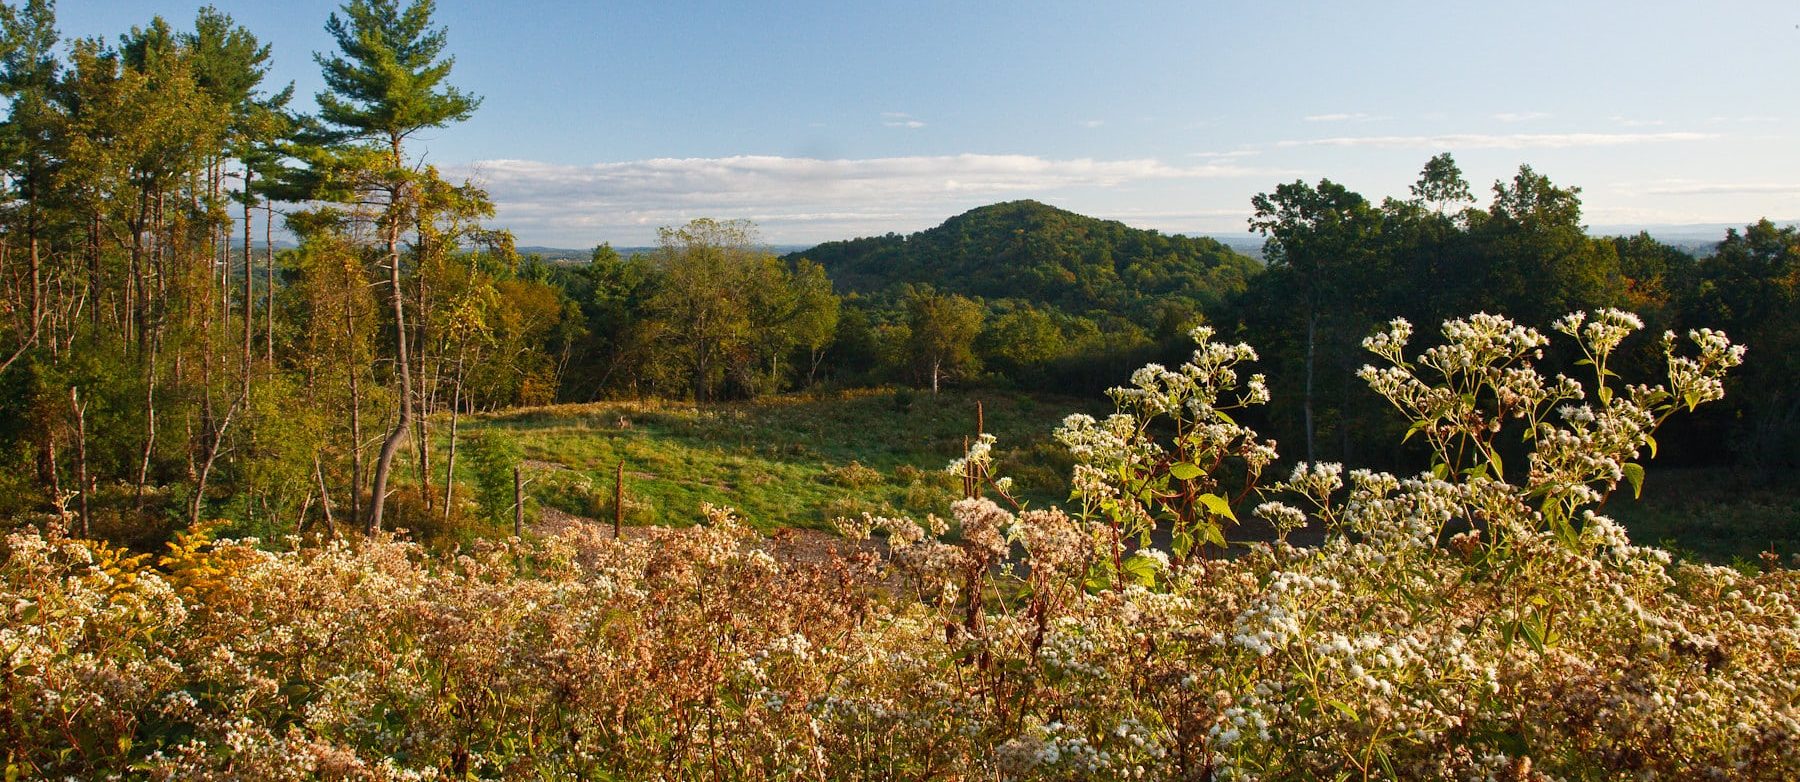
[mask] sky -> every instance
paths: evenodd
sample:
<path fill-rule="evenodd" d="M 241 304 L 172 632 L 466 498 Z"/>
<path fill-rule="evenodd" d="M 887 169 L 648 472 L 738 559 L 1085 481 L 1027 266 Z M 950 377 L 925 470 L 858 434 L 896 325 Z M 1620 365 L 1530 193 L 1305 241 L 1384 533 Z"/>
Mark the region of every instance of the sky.
<path fill-rule="evenodd" d="M 1596 230 L 1800 219 L 1800 106 L 1790 90 L 1800 71 L 1800 4 L 1786 1 L 1484 2 L 1072 2 L 1036 1 L 612 2 L 440 0 L 434 18 L 448 32 L 453 84 L 484 99 L 473 119 L 416 136 L 410 151 L 445 172 L 484 185 L 497 203 L 496 226 L 513 230 L 522 246 L 653 245 L 657 228 L 701 217 L 753 220 L 770 244 L 789 245 L 924 229 L 977 205 L 1026 198 L 1140 227 L 1183 233 L 1244 233 L 1252 196 L 1287 181 L 1329 178 L 1371 198 L 1402 197 L 1432 154 L 1451 152 L 1485 206 L 1494 183 L 1528 164 L 1560 186 L 1580 186 L 1586 222 Z M 336 48 L 323 26 L 338 2 L 218 0 L 213 4 L 273 47 L 272 85 L 295 84 L 302 110 L 323 87 L 313 55 Z M 186 29 L 200 5 L 162 0 L 62 0 L 58 27 L 66 37 L 117 36 L 157 14 Z"/>

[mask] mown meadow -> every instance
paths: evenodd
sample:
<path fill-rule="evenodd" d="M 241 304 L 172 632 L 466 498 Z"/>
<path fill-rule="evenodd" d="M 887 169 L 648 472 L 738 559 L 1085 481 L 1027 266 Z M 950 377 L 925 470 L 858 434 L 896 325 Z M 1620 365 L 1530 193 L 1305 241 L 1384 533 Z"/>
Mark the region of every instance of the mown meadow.
<path fill-rule="evenodd" d="M 959 494 L 958 480 L 943 470 L 980 430 L 997 435 L 1006 443 L 999 457 L 1020 475 L 1026 498 L 1036 504 L 1067 499 L 1068 456 L 1053 444 L 1047 424 L 1067 411 L 1097 408 L 1096 400 L 960 391 L 934 395 L 903 389 L 866 390 L 780 396 L 745 402 L 700 405 L 662 402 L 568 405 L 510 411 L 469 421 L 469 433 L 493 432 L 516 443 L 536 483 L 529 492 L 538 503 L 609 523 L 616 468 L 623 461 L 631 522 L 682 526 L 698 520 L 701 503 L 735 507 L 757 528 L 766 531 L 786 527 L 831 529 L 835 518 L 902 513 L 945 515 Z"/>

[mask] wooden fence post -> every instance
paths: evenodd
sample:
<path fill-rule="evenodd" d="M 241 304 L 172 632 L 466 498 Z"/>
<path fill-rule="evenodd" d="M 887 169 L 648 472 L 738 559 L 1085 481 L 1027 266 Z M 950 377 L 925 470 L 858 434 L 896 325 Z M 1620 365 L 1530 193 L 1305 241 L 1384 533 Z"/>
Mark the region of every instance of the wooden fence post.
<path fill-rule="evenodd" d="M 623 481 L 624 463 L 622 459 L 617 464 L 615 479 L 615 503 L 613 523 L 613 529 L 615 540 L 621 536 L 624 511 L 623 502 L 624 502 Z"/>
<path fill-rule="evenodd" d="M 515 493 L 514 516 L 514 536 L 522 539 L 523 535 L 524 506 L 522 473 L 520 467 L 515 465 L 513 472 Z"/>

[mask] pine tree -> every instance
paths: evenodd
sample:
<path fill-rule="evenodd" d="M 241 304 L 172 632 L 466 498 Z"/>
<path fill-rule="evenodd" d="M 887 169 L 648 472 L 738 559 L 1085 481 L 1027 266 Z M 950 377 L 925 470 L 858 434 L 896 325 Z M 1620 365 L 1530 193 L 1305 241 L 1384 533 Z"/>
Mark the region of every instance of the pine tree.
<path fill-rule="evenodd" d="M 395 324 L 394 356 L 400 409 L 398 423 L 385 439 L 377 462 L 366 529 L 372 533 L 380 528 L 387 484 L 394 457 L 413 425 L 415 402 L 401 274 L 400 232 L 409 224 L 417 193 L 416 181 L 407 164 L 404 142 L 417 131 L 467 119 L 479 105 L 479 99 L 445 84 L 455 59 L 441 56 L 446 42 L 445 30 L 432 26 L 432 0 L 417 0 L 402 10 L 394 0 L 350 0 L 325 25 L 342 52 L 334 56 L 317 55 L 328 90 L 317 95 L 321 119 L 336 131 L 352 153 L 335 159 L 360 163 L 366 175 L 351 186 L 380 201 L 379 227 L 385 248 L 390 303 Z"/>

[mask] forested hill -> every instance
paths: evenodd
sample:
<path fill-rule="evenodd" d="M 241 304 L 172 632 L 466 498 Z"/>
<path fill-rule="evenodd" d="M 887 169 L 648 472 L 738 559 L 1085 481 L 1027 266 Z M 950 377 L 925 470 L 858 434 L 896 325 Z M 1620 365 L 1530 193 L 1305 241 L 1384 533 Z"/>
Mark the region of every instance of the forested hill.
<path fill-rule="evenodd" d="M 824 266 L 838 292 L 882 293 L 906 284 L 926 284 L 940 290 L 972 296 L 1024 299 L 1078 313 L 1101 309 L 1119 313 L 1142 311 L 1146 302 L 1172 295 L 1190 298 L 1206 311 L 1243 287 L 1258 263 L 1209 238 L 1192 238 L 1132 228 L 1120 222 L 1087 217 L 1027 199 L 978 208 L 954 217 L 935 228 L 905 236 L 894 234 L 826 243 L 789 257 L 810 259 Z"/>

